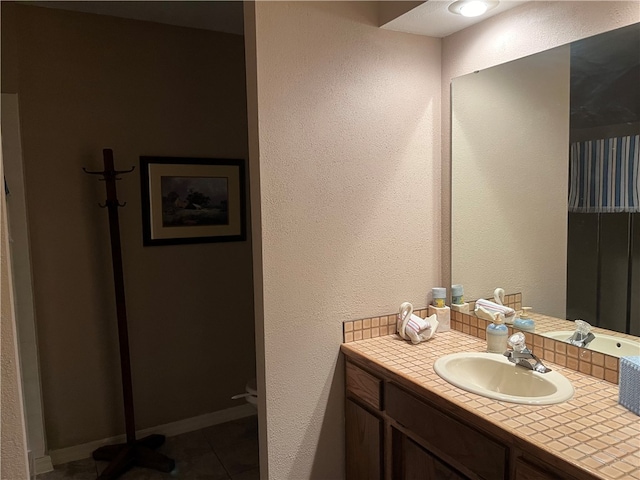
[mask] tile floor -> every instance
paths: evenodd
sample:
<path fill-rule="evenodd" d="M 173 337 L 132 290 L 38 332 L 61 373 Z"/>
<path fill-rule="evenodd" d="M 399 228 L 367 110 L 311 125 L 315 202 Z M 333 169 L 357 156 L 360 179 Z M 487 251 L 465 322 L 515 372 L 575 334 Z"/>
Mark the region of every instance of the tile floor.
<path fill-rule="evenodd" d="M 167 438 L 165 444 L 157 450 L 175 459 L 176 469 L 170 473 L 163 473 L 141 468 L 134 468 L 121 476 L 118 480 L 171 480 L 175 478 L 193 480 L 259 480 L 259 470 L 257 424 L 257 416 L 251 416 L 192 432 Z M 99 474 L 106 466 L 108 462 L 97 462 L 90 458 L 56 466 L 55 471 L 37 476 L 37 480 L 95 480 Z"/>

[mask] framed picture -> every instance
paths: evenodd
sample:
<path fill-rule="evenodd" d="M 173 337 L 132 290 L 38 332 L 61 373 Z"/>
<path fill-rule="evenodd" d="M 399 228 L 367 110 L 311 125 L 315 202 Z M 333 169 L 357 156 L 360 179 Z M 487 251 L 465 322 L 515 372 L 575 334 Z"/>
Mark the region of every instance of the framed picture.
<path fill-rule="evenodd" d="M 140 156 L 143 227 L 143 245 L 148 246 L 233 241 L 246 241 L 245 209 L 244 161 L 237 159 L 216 159 Z"/>

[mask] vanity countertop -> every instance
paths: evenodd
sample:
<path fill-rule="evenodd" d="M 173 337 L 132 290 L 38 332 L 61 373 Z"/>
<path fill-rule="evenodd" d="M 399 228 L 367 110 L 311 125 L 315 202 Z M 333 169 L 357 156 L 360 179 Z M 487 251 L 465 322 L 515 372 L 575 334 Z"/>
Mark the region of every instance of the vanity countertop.
<path fill-rule="evenodd" d="M 545 452 L 603 479 L 640 479 L 640 417 L 618 404 L 618 386 L 546 361 L 546 365 L 568 377 L 576 391 L 571 400 L 560 404 L 543 406 L 522 405 L 494 400 L 459 389 L 439 377 L 432 368 L 436 359 L 447 354 L 466 351 L 485 351 L 485 342 L 471 336 L 452 330 L 439 333 L 430 341 L 414 346 L 395 335 L 389 335 L 342 344 L 341 350 L 347 356 L 381 368 L 407 382 L 415 389 L 429 395 L 434 395 L 487 422 L 496 427 Z"/>

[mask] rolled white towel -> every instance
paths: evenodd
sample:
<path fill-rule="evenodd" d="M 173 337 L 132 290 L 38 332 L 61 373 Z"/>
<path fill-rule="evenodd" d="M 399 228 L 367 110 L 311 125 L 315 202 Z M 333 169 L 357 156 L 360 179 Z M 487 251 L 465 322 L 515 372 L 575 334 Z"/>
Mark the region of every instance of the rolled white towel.
<path fill-rule="evenodd" d="M 475 307 L 476 313 L 480 308 L 490 313 L 492 317 L 496 314 L 502 314 L 505 318 L 505 323 L 511 321 L 517 312 L 513 309 L 484 299 L 480 299 L 475 301 Z"/>
<path fill-rule="evenodd" d="M 431 328 L 431 323 L 421 318 L 414 314 L 412 314 L 409 318 L 406 323 L 405 330 L 410 329 L 417 333 L 421 333 L 423 331 Z"/>
<path fill-rule="evenodd" d="M 423 341 L 430 339 L 435 333 L 438 326 L 438 322 L 435 314 L 426 319 L 423 319 L 413 313 L 413 307 L 409 302 L 405 302 L 400 306 L 400 310 L 398 316 L 398 333 L 404 340 L 410 340 L 413 344 L 417 344 Z"/>

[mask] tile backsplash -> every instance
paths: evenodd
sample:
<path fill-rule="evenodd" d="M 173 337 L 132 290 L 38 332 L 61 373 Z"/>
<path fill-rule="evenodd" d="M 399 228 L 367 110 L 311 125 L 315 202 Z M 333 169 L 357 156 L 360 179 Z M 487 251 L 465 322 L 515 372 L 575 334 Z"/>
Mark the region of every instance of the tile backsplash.
<path fill-rule="evenodd" d="M 525 331 L 526 343 L 534 354 L 546 361 L 616 384 L 619 376 L 619 358 L 581 348 Z M 397 313 L 393 313 L 374 317 L 343 322 L 343 339 L 345 343 L 388 335 L 397 334 Z M 451 310 L 451 329 L 485 340 L 488 321 L 477 317 L 473 314 L 467 314 Z M 522 309 L 522 297 L 521 293 L 505 295 L 504 304 L 518 311 Z M 556 319 L 538 314 L 533 314 L 532 318 L 536 321 L 537 328 L 551 323 Z M 412 312 L 422 318 L 426 318 L 429 309 L 425 308 Z M 471 312 L 475 306 L 475 301 L 469 301 Z M 514 331 L 512 327 L 508 326 L 510 335 Z"/>
<path fill-rule="evenodd" d="M 397 334 L 397 313 L 385 315 L 357 320 L 343 322 L 343 342 L 348 343 L 364 339 L 380 337 L 380 336 Z M 417 315 L 421 318 L 426 318 L 429 309 L 425 308 L 424 309 L 414 310 L 413 314 Z"/>

